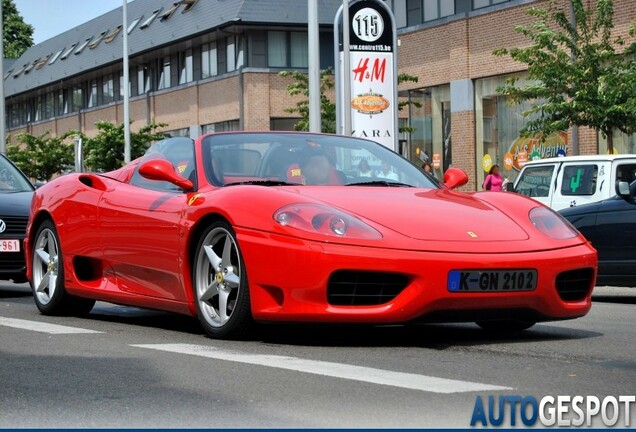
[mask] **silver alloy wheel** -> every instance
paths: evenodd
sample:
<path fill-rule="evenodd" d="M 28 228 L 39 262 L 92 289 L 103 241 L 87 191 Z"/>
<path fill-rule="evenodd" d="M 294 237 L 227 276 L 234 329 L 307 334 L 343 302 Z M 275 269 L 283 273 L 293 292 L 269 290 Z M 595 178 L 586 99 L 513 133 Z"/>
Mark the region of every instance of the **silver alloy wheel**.
<path fill-rule="evenodd" d="M 219 328 L 224 326 L 231 317 L 236 305 L 241 284 L 241 268 L 238 248 L 231 233 L 224 228 L 218 227 L 211 230 L 202 242 L 202 246 L 198 253 L 195 272 L 195 288 L 200 311 L 208 324 L 212 327 Z"/>
<path fill-rule="evenodd" d="M 39 234 L 35 242 L 33 258 L 33 283 L 38 301 L 43 305 L 48 304 L 52 299 L 55 293 L 57 286 L 57 279 L 59 271 L 59 251 L 58 242 L 54 232 L 50 228 L 45 228 Z"/>

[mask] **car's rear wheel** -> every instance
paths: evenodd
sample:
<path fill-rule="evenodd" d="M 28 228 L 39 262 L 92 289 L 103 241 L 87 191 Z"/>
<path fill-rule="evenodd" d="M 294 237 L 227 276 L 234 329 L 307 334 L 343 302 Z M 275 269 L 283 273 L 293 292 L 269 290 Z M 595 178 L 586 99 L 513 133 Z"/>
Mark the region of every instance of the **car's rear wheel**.
<path fill-rule="evenodd" d="M 195 293 L 198 318 L 206 332 L 211 336 L 217 338 L 242 338 L 247 334 L 253 322 L 250 307 L 250 299 L 245 266 L 233 229 L 229 224 L 223 221 L 218 221 L 209 226 L 202 234 L 197 247 L 193 267 L 193 284 Z"/>
<path fill-rule="evenodd" d="M 476 324 L 483 329 L 491 332 L 504 333 L 509 333 L 522 331 L 527 329 L 535 325 L 536 323 L 531 321 L 517 320 L 494 320 L 492 321 L 477 321 Z"/>
<path fill-rule="evenodd" d="M 68 314 L 79 315 L 87 314 L 95 304 L 95 300 L 80 298 L 68 294 L 64 286 L 64 276 L 63 259 L 58 234 L 52 221 L 46 220 L 40 226 L 35 237 L 32 252 L 32 288 L 36 305 L 42 314 L 49 315 L 64 315 Z"/>

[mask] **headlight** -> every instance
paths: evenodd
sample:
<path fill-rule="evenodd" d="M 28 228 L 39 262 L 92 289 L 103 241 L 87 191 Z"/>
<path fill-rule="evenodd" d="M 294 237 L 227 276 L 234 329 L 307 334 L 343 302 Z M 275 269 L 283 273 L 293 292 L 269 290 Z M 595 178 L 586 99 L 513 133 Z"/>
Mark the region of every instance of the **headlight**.
<path fill-rule="evenodd" d="M 333 208 L 324 205 L 307 203 L 287 205 L 277 210 L 273 216 L 275 221 L 281 225 L 290 227 L 311 233 L 315 233 L 342 238 L 350 238 L 374 240 L 382 238 L 382 235 L 372 227 L 355 217 Z"/>
<path fill-rule="evenodd" d="M 544 207 L 535 207 L 529 213 L 530 220 L 537 229 L 546 235 L 554 239 L 561 240 L 573 238 L 579 235 L 578 231 L 566 220 L 556 213 L 549 209 Z"/>

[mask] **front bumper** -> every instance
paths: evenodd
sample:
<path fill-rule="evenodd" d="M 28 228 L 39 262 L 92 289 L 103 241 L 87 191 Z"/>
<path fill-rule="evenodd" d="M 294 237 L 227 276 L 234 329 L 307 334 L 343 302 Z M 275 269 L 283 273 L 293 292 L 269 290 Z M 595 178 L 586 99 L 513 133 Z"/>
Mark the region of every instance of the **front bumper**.
<path fill-rule="evenodd" d="M 527 316 L 534 321 L 569 319 L 585 315 L 591 307 L 591 294 L 597 269 L 597 253 L 589 244 L 547 251 L 512 254 L 486 253 L 482 254 L 426 252 L 353 246 L 314 242 L 296 238 L 237 228 L 238 241 L 244 258 L 249 284 L 253 317 L 257 320 L 350 323 L 398 323 L 416 320 L 435 321 L 462 321 L 488 317 L 509 317 Z M 327 302 L 327 287 L 330 275 L 337 270 L 377 271 L 400 273 L 410 278 L 405 289 L 390 302 L 374 306 L 334 306 Z M 447 288 L 448 273 L 452 270 L 473 269 L 518 269 L 535 268 L 538 273 L 537 290 L 522 292 L 449 292 Z M 584 268 L 594 269 L 586 295 L 579 301 L 563 301 L 556 290 L 556 280 L 559 273 Z"/>

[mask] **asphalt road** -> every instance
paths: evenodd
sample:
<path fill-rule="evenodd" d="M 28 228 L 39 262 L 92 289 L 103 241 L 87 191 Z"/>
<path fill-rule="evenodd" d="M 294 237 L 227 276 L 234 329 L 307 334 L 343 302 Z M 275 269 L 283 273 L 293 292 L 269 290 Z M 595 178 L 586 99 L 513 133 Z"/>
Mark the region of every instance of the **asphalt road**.
<path fill-rule="evenodd" d="M 212 340 L 204 336 L 195 318 L 100 303 L 87 318 L 46 317 L 38 313 L 27 286 L 0 282 L 0 428 L 49 427 L 129 428 L 344 427 L 382 428 L 387 427 L 469 427 L 477 397 L 509 395 L 533 396 L 582 395 L 605 396 L 634 395 L 636 391 L 636 313 L 636 289 L 596 288 L 591 314 L 577 320 L 535 325 L 531 330 L 512 336 L 491 335 L 470 324 L 370 327 L 338 327 L 283 325 L 261 327 L 252 340 L 240 342 Z M 636 406 L 632 404 L 629 424 L 636 425 Z"/>

